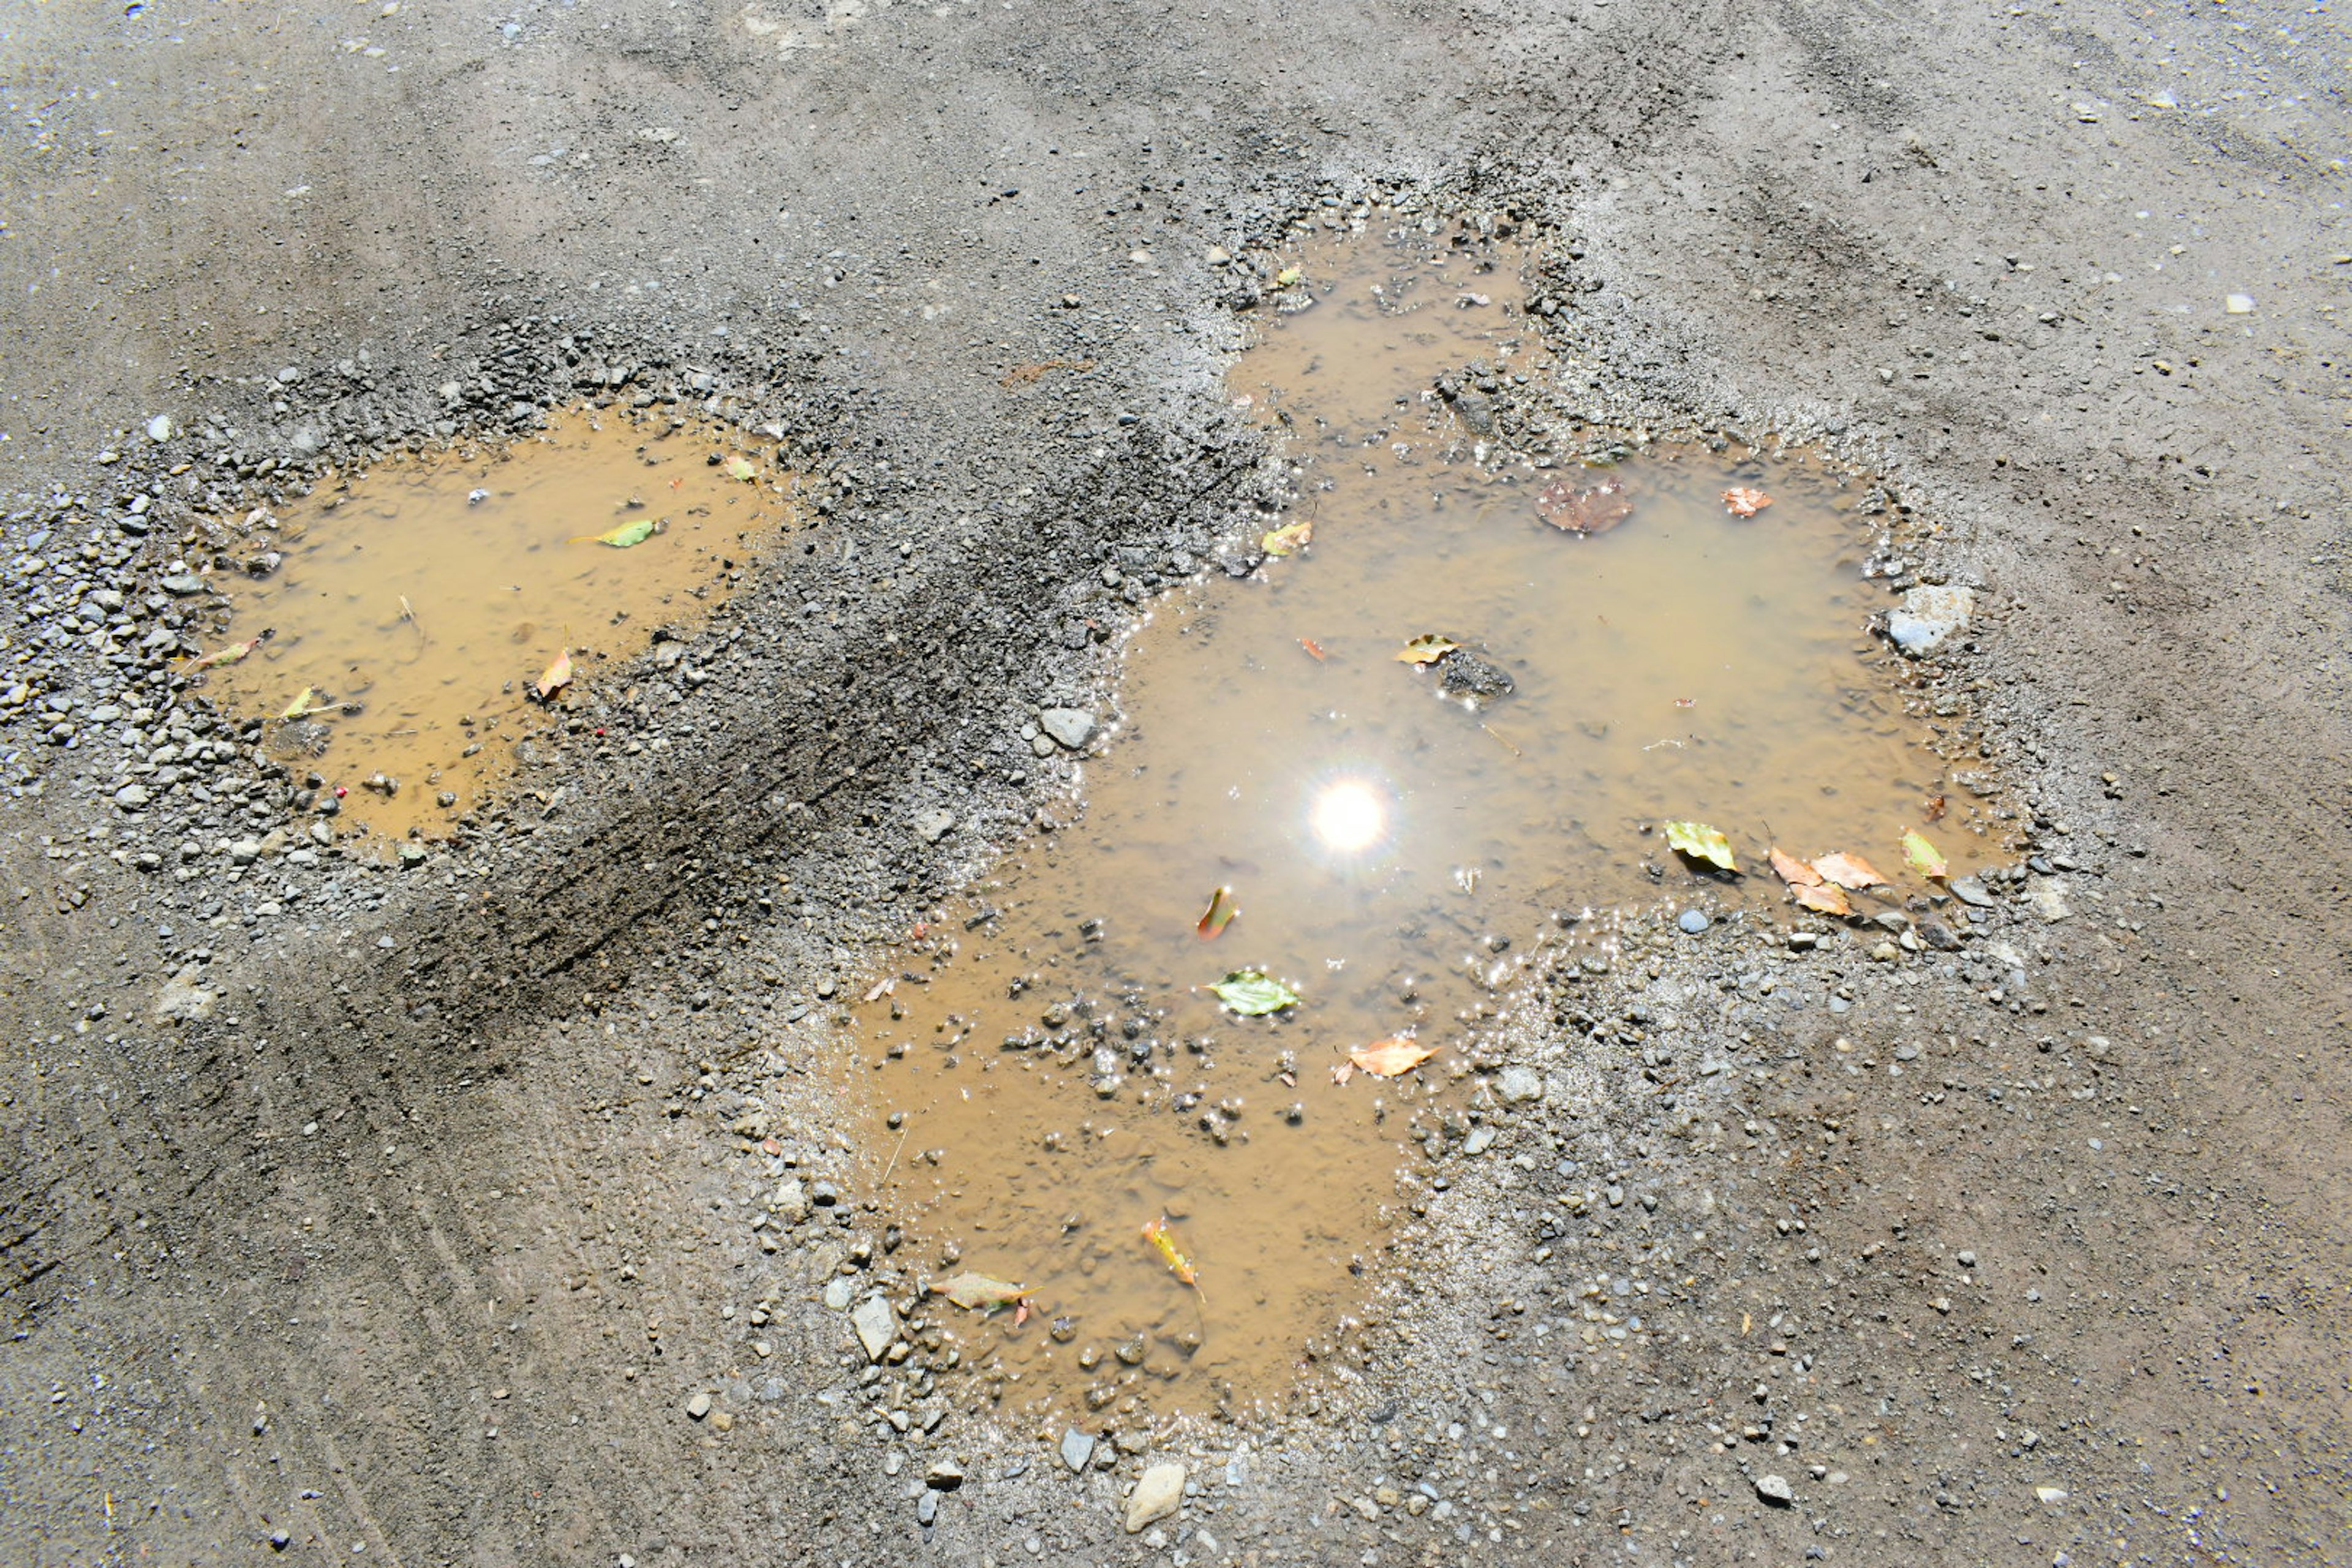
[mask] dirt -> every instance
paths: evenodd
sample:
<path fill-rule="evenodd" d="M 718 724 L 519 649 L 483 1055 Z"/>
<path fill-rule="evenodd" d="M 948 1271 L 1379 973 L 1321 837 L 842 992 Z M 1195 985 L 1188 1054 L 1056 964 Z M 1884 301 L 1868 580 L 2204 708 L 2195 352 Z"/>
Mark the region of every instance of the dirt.
<path fill-rule="evenodd" d="M 2342 169 L 2346 42 L 2334 17 L 2283 8 L 1475 6 L 1439 10 L 845 5 L 227 9 L 167 4 L 26 12 L 5 40 L 5 531 L 6 984 L 8 1554 L 13 1561 L 1664 1561 L 2330 1563 L 2346 1541 L 2346 721 Z M 1074 818 L 1078 766 L 1021 735 L 1045 709 L 1102 710 L 1130 620 L 1198 574 L 1248 570 L 1290 476 L 1223 379 L 1290 254 L 1380 208 L 1532 245 L 1547 374 L 1487 395 L 1496 445 L 1534 461 L 1652 439 L 1802 444 L 1882 483 L 1900 584 L 1972 587 L 1969 625 L 1917 665 L 1919 719 L 1980 763 L 2017 835 L 1945 950 L 1828 922 L 1810 947 L 1741 909 L 1691 934 L 1646 907 L 1595 914 L 1609 941 L 1531 961 L 1468 1061 L 1488 1149 L 1441 1157 L 1373 1260 L 1363 1331 L 1318 1352 L 1280 1414 L 1092 1419 L 1066 1463 L 1061 1420 L 1013 1418 L 919 1326 L 877 1145 L 825 1074 L 832 1009 L 911 927 Z M 807 512 L 686 643 L 696 683 L 642 651 L 582 702 L 471 835 L 401 870 L 291 804 L 296 779 L 173 677 L 217 622 L 187 558 L 198 528 L 394 452 L 524 434 L 579 400 L 724 422 L 810 480 Z M 1127 1491 L 1172 1460 L 1195 1489 L 1128 1533 Z"/>

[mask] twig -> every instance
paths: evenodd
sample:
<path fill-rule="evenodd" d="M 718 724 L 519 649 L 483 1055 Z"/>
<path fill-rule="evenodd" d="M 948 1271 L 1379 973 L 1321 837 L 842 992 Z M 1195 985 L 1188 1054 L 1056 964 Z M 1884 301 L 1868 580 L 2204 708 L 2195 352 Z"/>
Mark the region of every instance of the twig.
<path fill-rule="evenodd" d="M 877 1188 L 887 1181 L 911 1131 L 911 1121 L 902 1131 L 902 1134 L 898 1145 L 877 1184 Z"/>

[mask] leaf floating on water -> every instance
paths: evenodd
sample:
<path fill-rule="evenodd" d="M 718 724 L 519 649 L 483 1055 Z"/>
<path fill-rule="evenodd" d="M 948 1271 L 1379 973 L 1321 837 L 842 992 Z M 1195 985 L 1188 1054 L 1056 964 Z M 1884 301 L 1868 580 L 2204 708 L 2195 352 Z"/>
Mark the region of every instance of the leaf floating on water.
<path fill-rule="evenodd" d="M 1024 1286 L 968 1270 L 943 1283 L 935 1283 L 930 1286 L 931 1292 L 944 1295 L 955 1304 L 968 1310 L 988 1310 L 1015 1303 L 1024 1293 Z"/>
<path fill-rule="evenodd" d="M 1772 869 L 1784 882 L 1793 886 L 1819 886 L 1822 880 L 1821 874 L 1806 862 L 1785 854 L 1775 845 L 1769 849 L 1769 858 Z"/>
<path fill-rule="evenodd" d="M 1589 535 L 1608 531 L 1626 521 L 1635 509 L 1621 479 L 1612 478 L 1590 488 L 1578 488 L 1566 479 L 1556 480 L 1538 493 L 1536 504 L 1541 521 L 1564 531 Z"/>
<path fill-rule="evenodd" d="M 1239 913 L 1231 887 L 1220 886 L 1213 893 L 1196 927 L 1197 933 L 1204 941 L 1218 937 Z"/>
<path fill-rule="evenodd" d="M 573 679 L 571 655 L 567 647 L 546 669 L 531 689 L 541 702 L 545 702 Z"/>
<path fill-rule="evenodd" d="M 1244 1016 L 1259 1016 L 1270 1015 L 1299 1004 L 1300 996 L 1287 985 L 1253 968 L 1230 972 L 1224 979 L 1211 987 L 1228 1008 Z"/>
<path fill-rule="evenodd" d="M 242 642 L 230 645 L 192 659 L 182 668 L 183 675 L 193 674 L 205 669 L 229 666 L 241 661 L 275 635 L 274 628 L 266 628 L 254 637 Z"/>
<path fill-rule="evenodd" d="M 749 482 L 756 479 L 758 471 L 755 465 L 743 456 L 731 456 L 725 461 L 724 468 L 729 476 L 738 480 Z"/>
<path fill-rule="evenodd" d="M 1174 1239 L 1165 1215 L 1144 1223 L 1140 1233 L 1160 1254 L 1170 1268 L 1182 1283 L 1197 1288 L 1197 1271 L 1192 1259 L 1181 1251 Z"/>
<path fill-rule="evenodd" d="M 1839 853 L 1820 858 L 1811 862 L 1812 867 L 1826 881 L 1849 889 L 1862 889 L 1872 886 L 1885 885 L 1888 880 L 1866 861 L 1858 857 Z"/>
<path fill-rule="evenodd" d="M 338 710 L 343 705 L 325 700 L 314 688 L 306 686 L 301 692 L 278 716 L 282 720 L 296 720 L 331 710 Z"/>
<path fill-rule="evenodd" d="M 1332 1065 L 1330 1068 L 1331 1077 L 1335 1084 L 1343 1087 L 1350 1080 L 1356 1069 L 1353 1062 L 1349 1061 Z"/>
<path fill-rule="evenodd" d="M 1422 666 L 1431 665 L 1461 646 L 1452 639 L 1436 634 L 1426 634 L 1411 639 L 1394 657 L 1397 660 Z"/>
<path fill-rule="evenodd" d="M 1423 1046 L 1409 1036 L 1399 1036 L 1349 1049 L 1349 1061 L 1354 1067 L 1379 1077 L 1392 1078 L 1412 1069 L 1434 1055 L 1434 1047 Z"/>
<path fill-rule="evenodd" d="M 598 534 L 574 536 L 568 542 L 598 542 L 617 549 L 627 549 L 643 542 L 662 530 L 662 525 L 656 519 L 644 518 L 621 524 Z"/>
<path fill-rule="evenodd" d="M 1312 542 L 1313 527 L 1312 520 L 1303 520 L 1265 532 L 1262 537 L 1261 547 L 1265 554 L 1276 557 L 1286 556 Z"/>
<path fill-rule="evenodd" d="M 1799 883 L 1790 885 L 1790 891 L 1794 901 L 1803 908 L 1821 913 L 1842 917 L 1851 914 L 1851 905 L 1843 891 L 1833 886 L 1820 883 L 1811 884 Z"/>
<path fill-rule="evenodd" d="M 1318 661 L 1322 663 L 1326 658 L 1325 651 L 1317 642 L 1310 638 L 1302 637 L 1297 640 L 1302 648 Z"/>
<path fill-rule="evenodd" d="M 1940 879 L 1948 877 L 1949 868 L 1946 858 L 1937 847 L 1916 830 L 1906 828 L 1902 840 L 1907 863 L 1922 877 L 1931 879 Z"/>
<path fill-rule="evenodd" d="M 1670 846 L 1688 857 L 1715 865 L 1724 870 L 1735 872 L 1738 870 L 1732 848 L 1725 836 L 1717 829 L 1708 825 L 1687 820 L 1666 822 L 1663 826 Z"/>
<path fill-rule="evenodd" d="M 1727 509 L 1733 516 L 1743 519 L 1752 518 L 1772 504 L 1772 499 L 1761 490 L 1747 487 L 1734 487 L 1724 491 L 1721 499 Z"/>
<path fill-rule="evenodd" d="M 1278 271 L 1276 278 L 1277 287 L 1287 288 L 1301 282 L 1304 277 L 1303 268 L 1297 266 L 1290 266 Z"/>

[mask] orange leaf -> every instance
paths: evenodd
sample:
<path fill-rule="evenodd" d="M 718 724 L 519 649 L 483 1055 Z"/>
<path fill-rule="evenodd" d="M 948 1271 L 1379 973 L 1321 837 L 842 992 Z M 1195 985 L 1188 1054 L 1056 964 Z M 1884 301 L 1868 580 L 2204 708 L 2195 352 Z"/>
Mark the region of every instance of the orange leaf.
<path fill-rule="evenodd" d="M 1774 871 L 1784 882 L 1792 886 L 1819 886 L 1822 880 L 1821 873 L 1803 861 L 1785 854 L 1775 846 L 1769 850 L 1769 862 Z"/>
<path fill-rule="evenodd" d="M 1423 1046 L 1408 1036 L 1399 1036 L 1349 1049 L 1349 1059 L 1355 1067 L 1379 1077 L 1395 1077 L 1412 1069 L 1433 1055 L 1435 1048 Z"/>
<path fill-rule="evenodd" d="M 1302 648 L 1319 662 L 1325 660 L 1327 655 L 1318 644 L 1310 638 L 1302 637 L 1297 639 Z"/>
<path fill-rule="evenodd" d="M 1844 893 L 1839 888 L 1823 884 L 1792 884 L 1790 889 L 1792 900 L 1803 908 L 1829 915 L 1844 916 L 1851 914 L 1851 905 Z"/>
<path fill-rule="evenodd" d="M 1332 1079 L 1336 1085 L 1344 1086 L 1349 1082 L 1356 1070 L 1353 1062 L 1342 1062 L 1332 1066 L 1330 1069 Z"/>
<path fill-rule="evenodd" d="M 1163 1216 L 1145 1222 L 1140 1234 L 1155 1247 L 1180 1280 L 1185 1284 L 1197 1287 L 1197 1277 L 1193 1263 L 1177 1246 L 1171 1233 L 1167 1219 Z"/>
<path fill-rule="evenodd" d="M 1564 531 L 1591 535 L 1612 530 L 1632 515 L 1635 505 L 1625 494 L 1622 479 L 1612 478 L 1588 489 L 1578 489 L 1563 479 L 1546 487 L 1537 497 L 1537 511 L 1543 521 Z"/>
<path fill-rule="evenodd" d="M 1752 517 L 1773 503 L 1771 498 L 1761 490 L 1747 487 L 1736 487 L 1723 491 L 1722 501 L 1734 516 L 1744 519 Z"/>
<path fill-rule="evenodd" d="M 1206 909 L 1195 926 L 1197 933 L 1202 940 L 1212 940 L 1220 935 L 1239 913 L 1230 887 L 1220 887 L 1213 892 Z"/>
<path fill-rule="evenodd" d="M 1858 857 L 1842 853 L 1819 858 L 1812 862 L 1812 868 L 1827 881 L 1847 889 L 1859 889 L 1876 885 L 1886 885 L 1887 880 L 1868 863 Z"/>
<path fill-rule="evenodd" d="M 572 668 L 571 657 L 568 647 L 560 652 L 533 687 L 534 693 L 543 702 L 572 680 Z"/>

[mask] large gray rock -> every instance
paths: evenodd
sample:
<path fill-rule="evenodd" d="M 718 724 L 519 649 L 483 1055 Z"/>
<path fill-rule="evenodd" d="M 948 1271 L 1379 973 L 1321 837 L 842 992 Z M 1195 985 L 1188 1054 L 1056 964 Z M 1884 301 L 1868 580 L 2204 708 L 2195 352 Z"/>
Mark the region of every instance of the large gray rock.
<path fill-rule="evenodd" d="M 1044 710 L 1039 717 L 1039 723 L 1044 731 L 1062 746 L 1073 751 L 1082 750 L 1093 737 L 1097 722 L 1094 715 L 1085 710 L 1066 708 L 1051 708 Z"/>
<path fill-rule="evenodd" d="M 1124 1519 L 1124 1529 L 1129 1534 L 1137 1533 L 1150 1524 L 1175 1513 L 1181 1505 L 1186 1476 L 1185 1467 L 1176 1462 L 1160 1462 L 1146 1468 L 1128 1500 Z"/>
<path fill-rule="evenodd" d="M 1888 614 L 1886 629 L 1889 639 L 1908 655 L 1922 656 L 1931 653 L 1965 627 L 1973 611 L 1973 590 L 1958 585 L 1922 585 L 1907 590 L 1898 606 Z"/>

